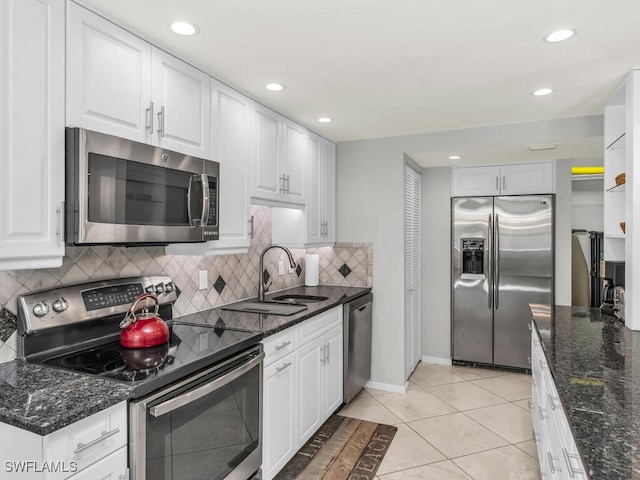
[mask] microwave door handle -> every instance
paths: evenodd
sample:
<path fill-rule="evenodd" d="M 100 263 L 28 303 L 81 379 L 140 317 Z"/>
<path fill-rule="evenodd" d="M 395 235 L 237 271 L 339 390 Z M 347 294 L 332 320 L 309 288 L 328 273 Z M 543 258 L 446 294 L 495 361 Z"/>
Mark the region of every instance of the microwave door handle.
<path fill-rule="evenodd" d="M 192 175 L 189 179 L 189 182 L 187 194 L 187 201 L 188 217 L 189 225 L 193 225 L 193 219 L 191 206 L 192 188 L 194 181 L 194 176 L 196 175 Z"/>
<path fill-rule="evenodd" d="M 205 227 L 208 223 L 209 212 L 210 206 L 210 195 L 208 175 L 206 174 L 201 174 L 202 184 L 203 188 L 202 189 L 203 198 L 202 199 L 202 210 L 201 225 Z"/>
<path fill-rule="evenodd" d="M 181 395 L 149 408 L 149 413 L 156 418 L 193 402 L 233 381 L 261 363 L 264 357 L 264 353 L 262 351 L 260 354 L 228 373 L 216 379 Z"/>
<path fill-rule="evenodd" d="M 199 182 L 203 182 L 203 175 L 199 174 L 194 174 L 190 176 L 187 194 L 187 201 L 188 217 L 189 225 L 194 226 L 198 226 L 202 219 L 201 217 L 204 212 L 204 205 L 203 208 L 203 212 L 200 214 L 201 216 L 194 220 L 194 212 L 192 207 L 193 191 L 193 185 Z M 203 183 L 203 197 L 205 196 L 204 189 L 205 191 L 205 186 Z M 208 196 L 208 183 L 206 186 Z M 208 211 L 208 205 L 207 208 Z"/>

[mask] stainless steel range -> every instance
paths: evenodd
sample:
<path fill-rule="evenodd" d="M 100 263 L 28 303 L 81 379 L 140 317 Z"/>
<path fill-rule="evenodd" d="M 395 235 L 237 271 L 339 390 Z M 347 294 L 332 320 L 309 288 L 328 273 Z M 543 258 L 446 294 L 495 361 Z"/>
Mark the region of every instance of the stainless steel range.
<path fill-rule="evenodd" d="M 261 334 L 193 324 L 172 320 L 172 305 L 178 297 L 177 289 L 169 277 L 157 276 L 108 280 L 54 288 L 21 296 L 19 300 L 19 355 L 27 361 L 96 376 L 131 385 L 135 393 L 129 407 L 129 463 L 132 479 L 246 480 L 260 476 L 262 423 L 262 359 Z M 121 348 L 119 323 L 137 296 L 146 292 L 156 293 L 160 305 L 159 316 L 169 323 L 170 337 L 166 344 L 144 349 Z"/>

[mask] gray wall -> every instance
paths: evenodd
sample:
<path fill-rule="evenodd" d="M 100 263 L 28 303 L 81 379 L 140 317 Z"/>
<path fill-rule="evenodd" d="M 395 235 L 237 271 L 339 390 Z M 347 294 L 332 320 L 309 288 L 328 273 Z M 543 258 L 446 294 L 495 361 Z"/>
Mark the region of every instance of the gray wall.
<path fill-rule="evenodd" d="M 404 370 L 404 204 L 404 155 L 422 150 L 521 143 L 525 145 L 548 142 L 550 138 L 589 138 L 602 136 L 602 115 L 536 122 L 445 132 L 338 143 L 337 149 L 337 227 L 338 241 L 373 242 L 375 259 L 373 281 L 374 303 L 372 381 L 389 386 L 401 388 L 405 385 Z M 450 182 L 447 167 L 423 170 L 423 216 L 422 355 L 438 359 L 450 359 L 450 331 L 449 228 Z M 557 223 L 557 234 L 568 237 L 556 241 L 557 255 L 556 302 L 570 305 L 571 294 L 570 257 L 571 200 L 570 161 L 560 161 L 558 170 Z M 513 158 L 514 164 L 522 160 Z"/>
<path fill-rule="evenodd" d="M 404 182 L 404 161 L 402 152 L 391 152 L 374 146 L 367 142 L 350 142 L 337 145 L 337 203 L 338 207 L 337 222 L 338 242 L 347 238 L 351 241 L 373 242 L 373 292 L 374 296 L 372 354 L 372 381 L 391 386 L 404 386 Z"/>
<path fill-rule="evenodd" d="M 422 355 L 425 360 L 434 361 L 451 359 L 450 296 L 451 277 L 450 272 L 451 231 L 450 222 L 451 215 L 450 202 L 450 167 L 428 168 L 422 171 L 422 277 L 421 303 L 422 331 Z"/>

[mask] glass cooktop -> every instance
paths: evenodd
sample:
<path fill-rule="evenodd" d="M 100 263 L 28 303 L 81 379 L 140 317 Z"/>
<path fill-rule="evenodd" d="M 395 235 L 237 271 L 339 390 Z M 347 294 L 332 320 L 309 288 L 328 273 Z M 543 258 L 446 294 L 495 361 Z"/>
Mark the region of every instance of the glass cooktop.
<path fill-rule="evenodd" d="M 55 357 L 41 359 L 38 363 L 86 374 L 98 376 L 134 385 L 136 396 L 143 395 L 155 389 L 168 384 L 198 370 L 212 365 L 225 358 L 257 344 L 263 336 L 259 333 L 231 330 L 173 322 L 170 326 L 170 338 L 167 343 L 153 347 L 138 349 L 129 349 L 121 346 L 119 340 L 86 349 L 69 352 Z"/>

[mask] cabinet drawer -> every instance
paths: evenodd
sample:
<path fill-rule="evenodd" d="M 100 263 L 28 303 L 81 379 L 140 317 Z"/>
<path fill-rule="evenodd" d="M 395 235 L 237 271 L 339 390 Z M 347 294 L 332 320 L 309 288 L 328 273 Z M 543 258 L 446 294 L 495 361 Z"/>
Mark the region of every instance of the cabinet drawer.
<path fill-rule="evenodd" d="M 114 453 L 93 464 L 68 479 L 71 480 L 121 480 L 128 478 L 126 473 L 127 467 L 127 447 L 122 447 Z"/>
<path fill-rule="evenodd" d="M 295 350 L 297 346 L 296 335 L 296 327 L 292 327 L 265 338 L 263 342 L 265 356 L 264 363 L 265 367 L 270 364 Z"/>
<path fill-rule="evenodd" d="M 122 402 L 61 429 L 49 435 L 44 438 L 44 460 L 52 462 L 63 462 L 67 465 L 74 461 L 80 471 L 122 447 L 127 445 L 127 413 L 126 402 Z M 60 480 L 67 477 L 69 473 L 59 472 L 47 472 L 44 478 L 48 480 Z"/>
<path fill-rule="evenodd" d="M 302 346 L 309 341 L 327 332 L 342 322 L 342 305 L 317 315 L 311 319 L 310 319 L 303 322 L 298 325 L 298 345 Z"/>

